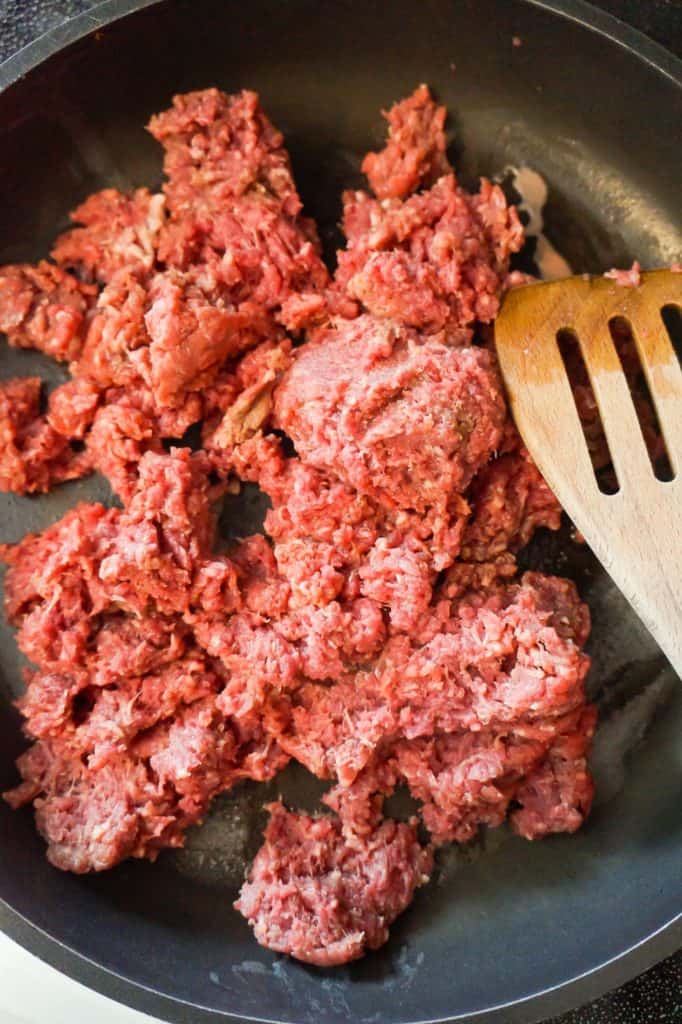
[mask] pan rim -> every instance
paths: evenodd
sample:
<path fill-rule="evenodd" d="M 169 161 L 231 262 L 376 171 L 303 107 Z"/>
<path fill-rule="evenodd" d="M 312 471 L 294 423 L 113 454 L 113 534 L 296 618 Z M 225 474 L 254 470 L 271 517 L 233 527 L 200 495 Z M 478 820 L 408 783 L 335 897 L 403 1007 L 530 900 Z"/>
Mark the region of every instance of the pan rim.
<path fill-rule="evenodd" d="M 164 993 L 105 966 L 64 942 L 28 919 L 0 897 L 0 930 L 26 950 L 70 978 L 115 1001 L 123 1003 L 139 1011 L 173 1024 L 191 1024 L 185 1011 L 192 1011 L 192 1024 L 198 1024 L 194 1015 L 199 1011 L 205 1021 L 233 1021 L 246 1024 L 295 1024 L 295 1022 L 235 1013 L 228 1010 L 220 1010 Z M 682 944 L 682 910 L 655 931 L 604 962 L 568 980 L 522 998 L 454 1016 L 415 1020 L 409 1024 L 537 1024 L 589 1002 L 626 983 L 676 952 Z"/>
<path fill-rule="evenodd" d="M 168 0 L 102 0 L 92 8 L 46 31 L 0 64 L 0 92 L 4 92 L 7 88 L 58 52 L 92 32 L 99 30 L 128 15 L 162 3 Z M 682 60 L 658 43 L 614 16 L 593 6 L 588 0 L 522 0 L 525 4 L 545 10 L 603 36 L 620 47 L 631 52 L 682 89 Z"/>
<path fill-rule="evenodd" d="M 417 1021 L 412 1024 L 513 1024 L 540 1020 L 561 1013 L 595 998 L 633 978 L 682 947 L 682 913 L 681 909 L 656 930 L 614 956 L 580 974 L 520 999 L 456 1016 Z M 188 1024 L 187 1011 L 215 1021 L 248 1021 L 254 1024 L 285 1024 L 268 1018 L 249 1017 L 191 1002 L 159 991 L 99 963 L 31 921 L 0 897 L 0 930 L 27 950 L 69 977 L 106 996 L 143 1012 L 182 1024 Z M 0 93 L 26 76 L 63 49 L 85 37 L 131 14 L 159 5 L 168 0 L 103 0 L 94 7 L 47 31 L 0 64 Z M 642 33 L 585 0 L 521 0 L 529 6 L 535 7 L 587 29 L 629 53 L 666 78 L 682 92 L 682 60 Z"/>

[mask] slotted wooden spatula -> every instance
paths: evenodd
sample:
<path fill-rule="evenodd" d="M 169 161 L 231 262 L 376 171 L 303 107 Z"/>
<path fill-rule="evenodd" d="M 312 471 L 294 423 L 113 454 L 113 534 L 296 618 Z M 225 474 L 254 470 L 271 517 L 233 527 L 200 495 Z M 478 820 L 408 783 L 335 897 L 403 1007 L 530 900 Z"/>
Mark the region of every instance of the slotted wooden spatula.
<path fill-rule="evenodd" d="M 682 307 L 682 274 L 662 270 L 643 274 L 639 287 L 624 287 L 609 279 L 577 277 L 551 283 L 525 286 L 508 292 L 495 325 L 496 347 L 515 422 L 532 458 L 580 532 L 659 644 L 678 674 L 682 676 L 682 371 L 660 312 L 667 305 Z M 557 339 L 560 330 L 568 329 L 577 336 L 598 406 L 619 485 L 617 494 L 605 494 L 599 489 Z M 662 483 L 655 477 L 631 395 L 608 325 L 615 316 L 629 322 L 655 407 L 675 478 Z"/>

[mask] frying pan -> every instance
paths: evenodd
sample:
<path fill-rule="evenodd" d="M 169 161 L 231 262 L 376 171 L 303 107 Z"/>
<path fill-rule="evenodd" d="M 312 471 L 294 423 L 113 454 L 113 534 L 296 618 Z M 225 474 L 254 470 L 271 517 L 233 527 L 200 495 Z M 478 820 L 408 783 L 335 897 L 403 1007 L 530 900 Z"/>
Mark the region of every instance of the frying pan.
<path fill-rule="evenodd" d="M 161 152 L 142 127 L 177 92 L 209 85 L 256 88 L 273 119 L 285 132 L 307 211 L 318 218 L 328 253 L 335 250 L 341 188 L 360 185 L 359 158 L 382 139 L 379 110 L 426 80 L 451 110 L 451 150 L 464 183 L 522 164 L 540 171 L 550 184 L 545 230 L 575 268 L 595 273 L 638 257 L 645 266 L 664 264 L 682 254 L 679 154 L 682 150 L 682 64 L 642 37 L 578 0 L 361 0 L 277 0 L 110 1 L 40 39 L 0 68 L 0 260 L 37 259 L 65 223 L 68 210 L 95 188 L 160 183 Z M 396 924 L 386 948 L 337 971 L 309 968 L 258 948 L 245 922 L 230 908 L 247 861 L 258 844 L 263 800 L 281 791 L 292 805 L 315 807 L 318 785 L 294 769 L 268 787 L 243 787 L 225 796 L 183 852 L 163 854 L 156 865 L 129 862 L 101 876 L 74 877 L 49 867 L 29 813 L 0 808 L 0 924 L 15 939 L 63 971 L 115 998 L 172 1021 L 267 1020 L 322 1024 L 436 1021 L 533 1021 L 576 1005 L 640 972 L 682 944 L 682 692 L 656 648 L 585 547 L 573 542 L 568 526 L 558 535 L 539 536 L 524 556 L 525 564 L 573 577 L 594 612 L 592 690 L 603 714 L 593 761 L 600 795 L 589 824 L 578 834 L 529 844 L 498 829 L 464 850 L 444 850 L 435 880 Z M 12 541 L 55 520 L 77 500 L 109 499 L 105 482 L 93 478 L 64 487 L 39 500 L 0 498 L 0 540 Z M 15 782 L 14 761 L 24 744 L 11 698 L 20 691 L 20 665 L 10 631 L 5 626 L 0 636 L 0 786 Z M 263 511 L 257 494 L 249 492 L 226 508 L 221 521 L 225 533 L 257 529 Z M 36 354 L 1 350 L 0 375 L 37 373 L 56 383 L 60 372 Z"/>

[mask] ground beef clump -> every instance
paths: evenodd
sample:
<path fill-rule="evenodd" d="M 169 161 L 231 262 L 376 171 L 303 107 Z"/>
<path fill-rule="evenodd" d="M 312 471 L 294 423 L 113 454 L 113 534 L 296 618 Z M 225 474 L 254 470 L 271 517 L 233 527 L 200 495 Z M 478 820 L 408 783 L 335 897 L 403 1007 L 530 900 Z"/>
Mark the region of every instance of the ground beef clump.
<path fill-rule="evenodd" d="M 164 196 L 151 194 L 148 189 L 140 188 L 128 196 L 113 189 L 106 189 L 91 196 L 71 214 L 71 219 L 79 225 L 58 238 L 52 250 L 52 257 L 59 265 L 77 270 L 80 276 L 107 283 L 118 270 L 125 269 L 144 275 L 154 267 L 159 234 L 164 222 Z"/>
<path fill-rule="evenodd" d="M 39 378 L 23 378 L 0 382 L 0 489 L 29 494 L 47 492 L 54 484 L 80 477 L 91 470 L 88 455 L 74 450 L 69 439 L 78 433 L 62 433 L 58 428 L 66 425 L 59 417 L 40 413 L 42 384 Z M 73 422 L 65 426 L 68 432 L 73 428 Z M 79 415 L 70 413 L 69 418 Z"/>
<path fill-rule="evenodd" d="M 490 323 L 498 313 L 500 298 L 510 282 L 509 259 L 523 244 L 523 229 L 514 207 L 509 206 L 500 187 L 481 178 L 479 193 L 472 194 L 460 187 L 452 171 L 437 180 L 430 188 L 405 198 L 377 199 L 362 191 L 344 193 L 343 229 L 348 247 L 339 253 L 334 287 L 358 302 L 369 313 L 383 319 L 393 319 L 430 333 L 444 331 L 451 344 L 465 344 L 472 340 L 474 325 Z"/>
<path fill-rule="evenodd" d="M 449 606 L 443 601 L 419 623 L 419 635 L 410 640 L 403 633 L 390 639 L 373 665 L 328 687 L 308 682 L 290 694 L 274 696 L 270 711 L 283 747 L 318 776 L 337 778 L 348 786 L 376 755 L 398 740 L 493 727 L 499 729 L 548 721 L 548 743 L 557 717 L 574 710 L 584 702 L 584 681 L 590 662 L 581 649 L 589 630 L 589 620 L 570 582 L 526 573 L 522 583 L 496 587 L 488 594 L 473 592 Z"/>
<path fill-rule="evenodd" d="M 290 435 L 300 455 L 309 463 L 338 474 L 347 484 L 391 507 L 422 509 L 446 502 L 452 493 L 461 493 L 499 445 L 505 410 L 500 383 L 491 354 L 479 348 L 451 348 L 435 337 L 424 339 L 408 328 L 362 316 L 317 333 L 314 342 L 301 349 L 277 390 L 275 401 L 275 424 Z"/>
<path fill-rule="evenodd" d="M 244 777 L 261 781 L 271 777 L 289 760 L 272 735 L 266 734 L 257 712 L 226 715 L 218 703 L 225 681 L 222 669 L 196 644 L 185 620 L 208 573 L 215 578 L 215 562 L 210 558 L 214 529 L 205 456 L 176 449 L 169 454 L 149 453 L 142 459 L 139 485 L 125 510 L 82 504 L 41 535 L 27 538 L 4 553 L 9 563 L 5 592 L 7 617 L 18 626 L 18 646 L 39 668 L 28 673 L 26 693 L 19 702 L 28 735 L 37 742 L 18 761 L 23 783 L 7 797 L 14 806 L 33 800 L 38 827 L 48 843 L 48 857 L 56 866 L 78 872 L 102 870 L 129 856 L 154 858 L 163 847 L 180 845 L 187 827 L 200 821 L 214 795 Z M 226 562 L 219 589 L 221 608 L 241 606 L 236 569 Z"/>
<path fill-rule="evenodd" d="M 58 238 L 51 253 L 55 263 L 11 265 L 0 269 L 0 328 L 12 346 L 37 349 L 69 365 L 79 401 L 88 392 L 88 408 L 65 418 L 63 401 L 51 422 L 62 438 L 53 433 L 40 442 L 41 471 L 31 468 L 32 448 L 7 460 L 0 481 L 3 489 L 29 494 L 75 474 L 64 470 L 64 451 L 70 441 L 84 441 L 88 455 L 76 463 L 79 475 L 97 468 L 125 501 L 135 487 L 139 461 L 146 451 L 156 449 L 164 438 L 180 438 L 190 426 L 217 413 L 209 392 L 222 377 L 232 379 L 231 405 L 241 401 L 232 419 L 270 393 L 286 359 L 262 367 L 263 380 L 252 372 L 247 386 L 238 368 L 243 355 L 263 344 L 287 352 L 291 345 L 282 325 L 298 332 L 305 321 L 325 319 L 327 308 L 356 313 L 354 300 L 333 292 L 313 221 L 304 217 L 282 136 L 264 114 L 253 91 L 229 96 L 212 89 L 176 97 L 172 108 L 153 117 L 149 129 L 164 147 L 167 181 L 161 194 L 140 188 L 128 194 L 107 188 L 89 197 L 71 215 L 76 225 Z M 11 396 L 18 406 L 6 414 L 14 421 L 25 420 L 20 401 Z M 268 419 L 269 405 L 258 420 L 258 428 Z"/>
<path fill-rule="evenodd" d="M 202 820 L 215 796 L 244 779 L 268 781 L 293 758 L 332 786 L 322 800 L 328 810 L 312 817 L 272 804 L 263 842 L 235 904 L 264 946 L 322 967 L 345 963 L 386 942 L 391 923 L 428 879 L 438 845 L 468 840 L 504 820 L 528 840 L 577 828 L 589 812 L 593 789 L 587 764 L 596 711 L 586 703 L 588 612 L 569 580 L 517 571 L 516 556 L 538 528 L 557 529 L 561 512 L 508 417 L 489 332 L 505 289 L 518 280 L 508 263 L 523 241 L 521 222 L 499 188 L 484 180 L 474 195 L 461 188 L 446 157 L 445 112 L 423 86 L 388 112 L 389 142 L 362 163 L 375 196 L 360 190 L 344 195 L 345 246 L 333 279 L 322 261 L 315 225 L 304 216 L 283 139 L 250 91 L 228 96 L 212 88 L 178 97 L 148 127 L 164 149 L 165 185 L 160 193 L 106 189 L 84 200 L 46 262 L 0 269 L 0 325 L 11 345 L 36 348 L 68 364 L 71 377 L 43 401 L 39 379 L 0 383 L 0 487 L 27 495 L 96 469 L 106 476 L 121 502 L 114 507 L 81 503 L 41 533 L 0 548 L 6 564 L 5 611 L 30 666 L 18 705 L 30 745 L 18 761 L 19 784 L 4 796 L 13 807 L 31 804 L 52 865 L 75 872 L 102 871 L 129 857 L 156 858 Z M 216 529 L 221 499 L 249 483 L 270 499 L 262 533 L 221 542 Z M 403 786 L 417 800 L 419 817 L 404 824 L 384 816 L 384 800 Z M 195 424 L 198 451 L 178 441 Z"/>
<path fill-rule="evenodd" d="M 419 845 L 414 827 L 387 819 L 359 843 L 344 835 L 339 821 L 326 816 L 316 819 L 286 811 L 281 804 L 270 805 L 270 820 L 265 831 L 265 842 L 255 859 L 236 905 L 252 926 L 259 942 L 269 948 L 319 966 L 335 966 L 361 957 L 365 952 L 385 944 L 389 926 L 411 901 L 416 888 L 427 882 L 431 868 L 431 855 Z"/>
<path fill-rule="evenodd" d="M 507 553 L 515 553 L 529 541 L 537 528 L 542 526 L 555 530 L 560 526 L 561 510 L 554 496 L 524 449 L 514 452 L 510 452 L 490 462 L 479 472 L 469 492 L 472 513 L 463 535 L 461 554 L 463 560 L 479 563 L 492 562 Z"/>
<path fill-rule="evenodd" d="M 76 277 L 45 261 L 35 266 L 26 264 L 6 266 L 0 269 L 0 331 L 6 335 L 8 343 L 14 347 L 37 349 L 57 360 L 67 362 L 77 357 L 82 347 L 88 322 L 88 316 L 96 296 L 96 288 L 80 282 Z"/>
<path fill-rule="evenodd" d="M 48 843 L 48 858 L 56 867 L 78 873 L 108 869 L 126 857 L 144 857 L 154 861 L 162 848 L 182 845 L 186 828 L 201 821 L 213 796 L 243 778 L 270 779 L 287 761 L 257 728 L 232 727 L 217 710 L 212 696 L 184 700 L 180 691 L 166 721 L 154 721 L 142 734 L 129 727 L 124 735 L 111 736 L 106 750 L 79 748 L 76 741 L 63 738 L 38 740 L 17 762 L 24 782 L 7 797 L 14 807 L 33 800 L 37 826 Z M 137 680 L 121 697 L 128 705 L 147 696 Z M 102 714 L 112 732 L 118 724 L 106 707 Z M 156 694 L 153 690 L 148 698 L 151 702 Z M 205 682 L 210 689 L 210 675 Z"/>
<path fill-rule="evenodd" d="M 378 153 L 368 153 L 363 162 L 362 169 L 367 176 L 372 190 L 379 199 L 394 198 L 403 198 L 423 185 L 429 185 L 451 169 L 445 152 L 446 144 L 444 129 L 447 110 L 433 101 L 427 86 L 421 85 L 411 96 L 394 106 L 385 116 L 389 124 L 389 137 L 385 149 Z"/>
<path fill-rule="evenodd" d="M 329 282 L 328 272 L 320 257 L 315 223 L 301 215 L 302 204 L 294 183 L 283 137 L 263 113 L 256 94 L 245 90 L 231 97 L 211 89 L 176 97 L 171 109 L 152 118 L 148 129 L 165 149 L 164 168 L 168 179 L 164 191 L 170 216 L 162 233 L 159 254 L 163 262 L 206 279 L 216 291 L 238 305 L 248 300 L 281 320 L 281 307 L 291 300 L 307 301 L 321 294 Z"/>

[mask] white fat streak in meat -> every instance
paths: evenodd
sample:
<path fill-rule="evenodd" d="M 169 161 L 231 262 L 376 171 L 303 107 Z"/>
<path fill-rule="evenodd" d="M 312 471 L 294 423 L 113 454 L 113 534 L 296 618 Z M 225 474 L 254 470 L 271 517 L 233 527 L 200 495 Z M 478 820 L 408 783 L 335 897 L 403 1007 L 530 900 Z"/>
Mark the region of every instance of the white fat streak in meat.
<path fill-rule="evenodd" d="M 538 172 L 527 166 L 509 168 L 515 188 L 522 197 L 517 208 L 528 215 L 528 223 L 525 229 L 526 235 L 537 238 L 535 257 L 539 275 L 544 280 L 556 280 L 570 276 L 574 273 L 566 259 L 559 253 L 543 232 L 544 223 L 543 210 L 547 200 L 548 192 L 546 181 Z"/>

